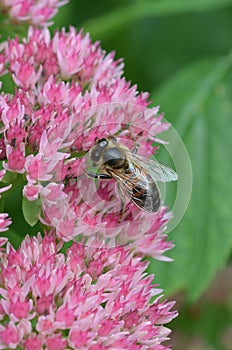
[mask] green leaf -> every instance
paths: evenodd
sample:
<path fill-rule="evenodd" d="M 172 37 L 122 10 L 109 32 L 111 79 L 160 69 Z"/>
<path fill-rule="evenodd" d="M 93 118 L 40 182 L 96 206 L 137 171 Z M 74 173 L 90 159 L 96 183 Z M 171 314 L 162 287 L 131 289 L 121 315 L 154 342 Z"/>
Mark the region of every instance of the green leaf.
<path fill-rule="evenodd" d="M 184 69 L 173 78 L 154 94 L 156 103 L 159 103 L 166 112 L 165 117 L 173 122 L 174 126 L 180 134 L 189 152 L 193 170 L 193 189 L 190 204 L 184 218 L 171 234 L 171 239 L 174 239 L 176 246 L 170 255 L 174 258 L 174 262 L 170 264 L 152 262 L 150 269 L 154 269 L 160 283 L 170 294 L 181 289 L 187 290 L 188 295 L 191 300 L 197 299 L 200 295 L 209 285 L 218 269 L 223 267 L 229 257 L 232 246 L 232 236 L 231 232 L 232 222 L 231 210 L 232 206 L 232 165 L 231 161 L 232 139 L 232 73 L 231 66 L 232 60 L 230 55 L 222 58 L 203 60 Z"/>
<path fill-rule="evenodd" d="M 40 214 L 41 210 L 41 203 L 40 199 L 38 199 L 34 201 L 30 201 L 23 197 L 22 204 L 22 209 L 24 217 L 27 223 L 32 227 L 38 222 L 38 218 Z"/>
<path fill-rule="evenodd" d="M 17 177 L 17 173 L 12 172 L 8 171 L 7 170 L 4 176 L 1 181 L 5 184 L 11 184 L 15 181 Z"/>
<path fill-rule="evenodd" d="M 194 12 L 198 12 L 212 10 L 216 9 L 223 8 L 232 4 L 232 0 L 196 0 L 192 1 L 186 0 L 159 0 L 155 1 L 147 1 L 131 3 L 130 5 L 126 5 L 120 8 L 116 9 L 97 18 L 90 20 L 83 24 L 84 29 L 91 33 L 91 35 L 96 37 L 100 37 L 107 34 L 119 29 L 131 22 L 142 18 L 156 16 L 162 16 L 185 13 Z"/>
<path fill-rule="evenodd" d="M 12 228 L 11 226 L 6 232 L 2 232 L 1 235 L 2 236 L 7 237 L 9 241 L 13 246 L 16 250 L 19 247 L 22 241 L 22 239 L 20 235 L 13 229 Z"/>

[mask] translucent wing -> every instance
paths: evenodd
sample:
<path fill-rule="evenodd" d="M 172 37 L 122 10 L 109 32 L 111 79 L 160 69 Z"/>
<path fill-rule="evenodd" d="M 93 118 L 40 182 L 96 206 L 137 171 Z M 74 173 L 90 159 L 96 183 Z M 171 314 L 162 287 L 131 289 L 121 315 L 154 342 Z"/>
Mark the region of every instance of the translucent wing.
<path fill-rule="evenodd" d="M 110 174 L 117 182 L 119 189 L 121 193 L 125 193 L 130 200 L 138 207 L 143 210 L 150 212 L 154 212 L 158 210 L 161 202 L 159 189 L 151 176 L 147 172 L 147 171 L 140 167 L 135 164 L 131 163 L 129 168 L 125 172 L 116 171 L 118 172 L 107 170 Z"/>
<path fill-rule="evenodd" d="M 147 159 L 142 156 L 136 154 L 130 153 L 129 157 L 130 157 L 131 162 L 136 165 L 136 164 L 140 167 L 146 170 L 153 179 L 155 181 L 166 182 L 175 181 L 179 178 L 178 177 L 177 173 L 172 169 L 164 165 L 153 159 Z"/>

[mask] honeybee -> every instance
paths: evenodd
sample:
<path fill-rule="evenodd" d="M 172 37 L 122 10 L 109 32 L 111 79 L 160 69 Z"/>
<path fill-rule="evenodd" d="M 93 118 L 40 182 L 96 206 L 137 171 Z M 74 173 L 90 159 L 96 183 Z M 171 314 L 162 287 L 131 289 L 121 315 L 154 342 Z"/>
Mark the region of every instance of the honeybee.
<path fill-rule="evenodd" d="M 140 209 L 149 212 L 155 212 L 159 209 L 161 202 L 161 198 L 159 189 L 156 183 L 158 181 L 165 182 L 172 181 L 176 181 L 178 177 L 177 173 L 173 170 L 161 164 L 155 160 L 145 158 L 137 154 L 138 147 L 135 147 L 132 151 L 123 145 L 117 142 L 115 137 L 112 136 L 108 138 L 97 139 L 94 146 L 90 150 L 89 155 L 93 166 L 98 168 L 100 172 L 98 173 L 86 170 L 85 173 L 90 177 L 100 179 L 114 179 L 118 185 L 119 191 L 121 194 L 125 193 L 130 200 L 132 202 Z"/>

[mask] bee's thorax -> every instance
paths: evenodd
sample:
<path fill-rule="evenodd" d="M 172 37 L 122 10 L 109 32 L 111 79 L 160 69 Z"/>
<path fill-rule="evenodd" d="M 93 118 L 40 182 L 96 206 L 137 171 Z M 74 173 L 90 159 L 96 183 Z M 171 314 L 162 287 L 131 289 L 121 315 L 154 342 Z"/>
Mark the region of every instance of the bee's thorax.
<path fill-rule="evenodd" d="M 113 147 L 104 152 L 103 157 L 103 164 L 115 169 L 119 169 L 124 167 L 126 163 L 126 159 L 124 154 L 121 151 L 121 150 L 116 147 Z"/>

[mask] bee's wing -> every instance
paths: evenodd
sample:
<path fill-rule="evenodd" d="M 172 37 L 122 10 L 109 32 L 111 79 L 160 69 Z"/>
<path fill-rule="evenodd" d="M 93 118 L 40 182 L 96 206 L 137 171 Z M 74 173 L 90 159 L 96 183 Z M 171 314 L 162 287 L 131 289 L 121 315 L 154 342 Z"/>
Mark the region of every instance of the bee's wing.
<path fill-rule="evenodd" d="M 147 159 L 142 156 L 135 154 L 131 153 L 130 155 L 130 159 L 132 163 L 136 164 L 147 171 L 154 181 L 166 182 L 175 181 L 179 178 L 176 172 L 172 169 L 164 165 L 153 159 Z"/>
<path fill-rule="evenodd" d="M 125 173 L 115 172 L 109 173 L 117 182 L 120 192 L 125 193 L 130 200 L 138 207 L 143 210 L 150 212 L 154 212 L 157 211 L 161 203 L 159 190 L 156 184 L 147 171 L 142 168 L 136 164 L 131 164 L 131 168 L 129 173 L 123 172 Z"/>

